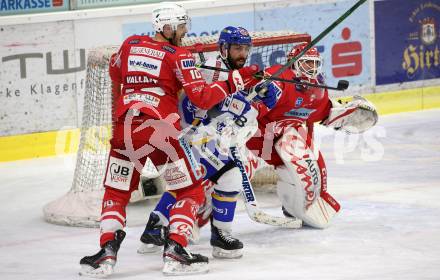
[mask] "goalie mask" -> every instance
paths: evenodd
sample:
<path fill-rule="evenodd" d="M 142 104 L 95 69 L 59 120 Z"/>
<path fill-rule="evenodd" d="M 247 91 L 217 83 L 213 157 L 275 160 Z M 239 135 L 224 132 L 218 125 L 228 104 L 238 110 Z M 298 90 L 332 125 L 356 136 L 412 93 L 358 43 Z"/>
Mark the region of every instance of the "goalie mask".
<path fill-rule="evenodd" d="M 308 50 L 300 57 L 296 60 L 293 66 L 294 70 L 296 70 L 298 78 L 306 77 L 309 81 L 314 80 L 319 80 L 319 76 L 321 73 L 322 60 L 318 51 L 316 47 L 313 47 Z M 294 46 L 287 56 L 288 61 L 289 60 L 301 53 L 305 49 L 308 44 L 304 43 Z"/>
<path fill-rule="evenodd" d="M 252 43 L 252 39 L 247 30 L 241 27 L 236 27 L 228 26 L 221 31 L 218 42 L 217 43 L 220 51 L 220 55 L 223 60 L 226 64 L 229 69 L 238 69 L 243 67 L 251 50 Z M 249 46 L 248 47 L 245 52 L 246 54 L 245 56 L 237 57 L 232 57 L 230 53 L 231 47 L 233 45 Z"/>

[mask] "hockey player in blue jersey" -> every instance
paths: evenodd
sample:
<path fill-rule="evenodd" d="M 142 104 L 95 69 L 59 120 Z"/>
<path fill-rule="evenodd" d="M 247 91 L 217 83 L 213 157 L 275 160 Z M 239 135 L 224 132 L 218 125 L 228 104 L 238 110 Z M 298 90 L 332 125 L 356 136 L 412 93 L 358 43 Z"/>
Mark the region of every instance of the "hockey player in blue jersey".
<path fill-rule="evenodd" d="M 205 181 L 207 202 L 198 222 L 201 226 L 211 218 L 211 236 L 210 243 L 213 247 L 213 256 L 219 258 L 238 258 L 242 256 L 243 243 L 238 239 L 232 236 L 232 225 L 238 196 L 241 189 L 241 173 L 227 154 L 229 146 L 236 144 L 223 137 L 232 133 L 223 133 L 220 141 L 214 140 L 193 145 L 193 150 L 202 168 Z M 245 65 L 252 46 L 252 39 L 245 28 L 228 26 L 221 31 L 218 42 L 219 54 L 207 60 L 203 65 L 218 68 L 233 70 L 239 69 Z M 168 225 L 169 209 L 176 202 L 173 192 L 165 192 L 155 208 L 151 213 L 145 229 L 141 237 L 142 246 L 138 249 L 138 253 L 147 253 L 159 250 L 163 244 L 163 230 Z M 251 106 L 244 98 L 245 93 L 237 92 L 233 102 L 243 102 L 236 107 L 242 108 L 236 115 L 244 114 L 249 121 L 245 127 L 233 132 L 237 137 L 243 146 L 254 133 L 257 127 L 256 120 L 259 111 L 267 110 L 276 104 L 276 87 L 270 84 L 265 98 L 256 98 Z M 187 98 L 183 98 L 180 109 L 181 119 L 181 124 L 183 128 L 190 126 L 195 120 L 202 122 L 205 127 L 215 127 L 218 131 L 223 124 L 234 120 L 234 111 L 229 109 L 233 106 L 229 99 L 217 105 L 217 110 L 228 112 L 212 120 L 207 116 L 206 111 L 196 108 Z M 202 68 L 201 73 L 206 81 L 226 80 L 228 76 L 227 72 L 208 70 Z M 199 130 L 203 131 L 203 127 Z"/>

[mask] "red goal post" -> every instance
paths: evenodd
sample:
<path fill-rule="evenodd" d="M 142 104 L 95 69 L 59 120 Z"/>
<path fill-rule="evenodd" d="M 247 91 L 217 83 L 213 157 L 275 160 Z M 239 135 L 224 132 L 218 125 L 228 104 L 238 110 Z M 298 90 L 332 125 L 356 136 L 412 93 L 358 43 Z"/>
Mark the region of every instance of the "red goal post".
<path fill-rule="evenodd" d="M 73 180 L 71 189 L 63 196 L 47 204 L 43 209 L 45 220 L 51 223 L 74 226 L 95 227 L 99 225 L 101 206 L 101 200 L 104 192 L 103 185 L 111 135 L 112 98 L 111 91 L 111 83 L 108 71 L 108 66 L 111 55 L 118 50 L 118 46 L 104 46 L 89 51 L 87 63 L 86 89 L 85 89 L 80 141 Z M 286 53 L 297 43 L 311 41 L 310 35 L 297 33 L 290 31 L 258 31 L 250 33 L 253 39 L 253 45 L 247 64 L 259 64 L 261 68 L 267 67 L 276 64 L 284 64 L 286 60 Z M 184 38 L 182 42 L 184 47 L 194 53 L 202 51 L 207 57 L 216 53 L 218 35 Z M 256 176 L 254 183 L 259 184 L 274 184 L 276 179 L 275 173 L 268 171 L 259 172 L 260 176 Z M 155 172 L 153 167 L 147 163 L 142 173 L 144 177 Z M 136 191 L 132 194 L 132 200 L 144 196 L 139 194 L 143 187 Z M 158 195 L 163 191 L 158 189 Z M 199 56 L 195 55 L 197 61 Z"/>

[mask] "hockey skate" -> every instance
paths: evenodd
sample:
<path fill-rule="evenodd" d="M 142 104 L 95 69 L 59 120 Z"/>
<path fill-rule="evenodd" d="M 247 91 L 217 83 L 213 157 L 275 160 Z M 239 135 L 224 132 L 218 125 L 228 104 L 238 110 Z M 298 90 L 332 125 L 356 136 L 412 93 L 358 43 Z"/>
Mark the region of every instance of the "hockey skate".
<path fill-rule="evenodd" d="M 232 259 L 241 258 L 243 254 L 243 243 L 239 240 L 233 237 L 232 237 L 231 233 L 225 230 L 220 229 L 214 226 L 211 221 L 211 236 L 210 243 L 213 247 L 212 253 L 213 257 L 227 259 Z"/>
<path fill-rule="evenodd" d="M 209 271 L 208 262 L 208 258 L 202 255 L 198 254 L 194 254 L 190 253 L 188 249 L 183 247 L 175 241 L 168 239 L 166 242 L 163 255 L 164 265 L 163 270 L 163 274 L 167 276 L 182 275 L 186 275 L 207 273 Z"/>
<path fill-rule="evenodd" d="M 116 263 L 117 257 L 117 253 L 124 238 L 126 234 L 123 230 L 119 230 L 115 232 L 115 239 L 107 242 L 103 247 L 97 254 L 90 256 L 84 257 L 80 260 L 81 270 L 78 274 L 82 276 L 87 276 L 97 278 L 105 278 L 113 273 L 113 269 Z"/>
<path fill-rule="evenodd" d="M 159 224 L 160 220 L 159 216 L 154 213 L 151 213 L 148 222 L 142 235 L 140 239 L 141 245 L 137 251 L 140 254 L 147 254 L 156 252 L 162 249 L 164 245 L 164 238 L 167 234 L 167 228 Z"/>

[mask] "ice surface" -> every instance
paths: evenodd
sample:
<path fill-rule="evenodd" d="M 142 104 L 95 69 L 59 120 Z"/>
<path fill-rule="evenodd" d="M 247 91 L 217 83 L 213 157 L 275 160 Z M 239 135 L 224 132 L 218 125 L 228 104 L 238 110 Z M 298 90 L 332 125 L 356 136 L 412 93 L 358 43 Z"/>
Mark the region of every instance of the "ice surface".
<path fill-rule="evenodd" d="M 251 221 L 243 210 L 239 211 L 235 219 L 234 232 L 245 244 L 244 258 L 237 260 L 218 260 L 210 257 L 210 273 L 205 275 L 175 278 L 194 279 L 354 279 L 440 279 L 440 109 L 382 117 L 377 127 L 361 137 L 354 135 L 348 137 L 342 133 L 335 133 L 325 128 L 318 129 L 322 151 L 327 163 L 329 178 L 329 192 L 342 204 L 342 211 L 330 228 L 323 230 L 310 229 L 290 230 L 257 224 Z M 70 187 L 73 174 L 74 162 L 71 156 L 4 163 L 0 164 L 0 228 L 0 279 L 78 279 L 79 261 L 84 255 L 97 253 L 98 247 L 98 229 L 64 227 L 48 224 L 43 220 L 42 209 L 44 205 L 67 192 Z M 129 206 L 127 236 L 120 250 L 118 263 L 110 279 L 160 279 L 164 277 L 161 272 L 162 262 L 160 253 L 144 256 L 136 253 L 145 218 L 154 203 L 150 202 Z M 276 195 L 259 193 L 258 197 L 267 212 L 281 214 Z M 192 250 L 210 256 L 209 228 L 204 228 L 199 244 L 192 246 Z"/>

